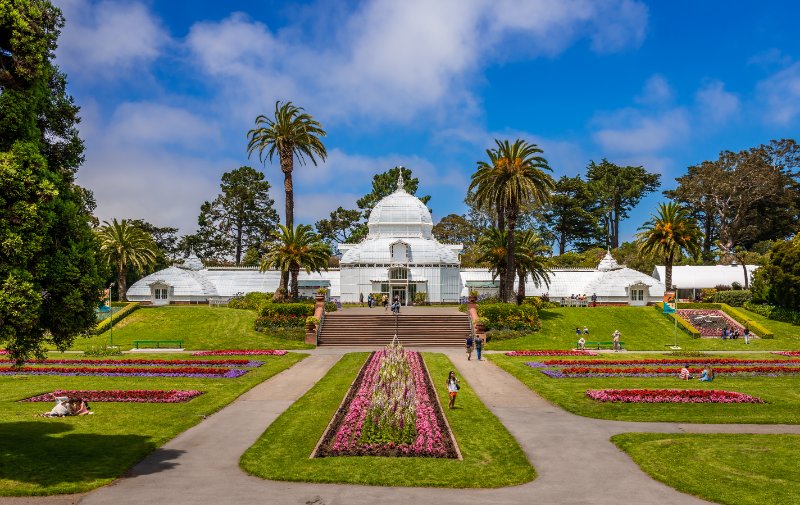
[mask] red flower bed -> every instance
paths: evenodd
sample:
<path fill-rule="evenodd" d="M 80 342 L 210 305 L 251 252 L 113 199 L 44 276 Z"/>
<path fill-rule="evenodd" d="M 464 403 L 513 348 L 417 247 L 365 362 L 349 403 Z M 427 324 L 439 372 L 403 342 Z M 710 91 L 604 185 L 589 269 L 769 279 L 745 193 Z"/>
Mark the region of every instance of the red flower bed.
<path fill-rule="evenodd" d="M 522 350 L 520 351 L 514 351 L 506 352 L 505 355 L 510 356 L 596 356 L 599 354 L 593 351 L 581 350 Z"/>
<path fill-rule="evenodd" d="M 195 351 L 190 354 L 194 356 L 204 356 L 227 355 L 241 356 L 254 355 L 264 355 L 283 356 L 288 352 L 284 350 L 212 350 L 210 351 Z"/>
<path fill-rule="evenodd" d="M 205 392 L 195 390 L 58 390 L 40 395 L 21 400 L 25 402 L 48 402 L 55 401 L 55 398 L 64 396 L 81 398 L 88 402 L 125 402 L 148 403 L 180 403 L 187 402 Z"/>
<path fill-rule="evenodd" d="M 586 395 L 591 399 L 602 402 L 647 403 L 765 403 L 762 399 L 741 393 L 729 391 L 715 390 L 686 390 L 664 389 L 605 389 L 603 390 L 587 390 Z"/>
<path fill-rule="evenodd" d="M 773 354 L 787 356 L 800 356 L 800 351 L 776 351 L 778 352 L 773 352 Z M 795 361 L 793 360 L 787 360 L 790 361 Z"/>
<path fill-rule="evenodd" d="M 550 366 L 570 366 L 574 365 L 579 366 L 636 365 L 671 365 L 694 364 L 731 365 L 781 364 L 800 363 L 800 359 L 774 360 L 734 358 L 667 358 L 663 359 L 596 360 L 591 361 L 583 360 L 555 359 L 541 361 L 541 363 Z"/>

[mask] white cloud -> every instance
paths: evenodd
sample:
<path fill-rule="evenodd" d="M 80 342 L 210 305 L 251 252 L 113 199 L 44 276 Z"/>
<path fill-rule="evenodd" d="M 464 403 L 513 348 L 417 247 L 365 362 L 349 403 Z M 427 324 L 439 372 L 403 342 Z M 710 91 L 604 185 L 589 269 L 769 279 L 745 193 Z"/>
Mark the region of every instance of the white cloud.
<path fill-rule="evenodd" d="M 710 123 L 721 124 L 726 122 L 733 118 L 739 113 L 741 105 L 740 100 L 736 95 L 725 90 L 724 82 L 715 80 L 707 83 L 695 93 L 695 100 L 698 114 L 700 119 Z"/>
<path fill-rule="evenodd" d="M 645 153 L 658 151 L 686 138 L 690 130 L 690 123 L 688 114 L 684 109 L 676 108 L 654 115 L 649 115 L 633 109 L 624 110 L 611 115 L 601 116 L 598 122 L 605 126 L 592 135 L 596 142 L 604 149 L 614 153 Z"/>
<path fill-rule="evenodd" d="M 641 94 L 635 97 L 635 102 L 645 105 L 652 105 L 656 106 L 668 103 L 673 98 L 673 91 L 667 80 L 662 75 L 654 75 L 649 78 L 645 84 Z"/>
<path fill-rule="evenodd" d="M 194 148 L 201 147 L 207 148 L 220 143 L 220 133 L 219 128 L 213 120 L 201 117 L 187 110 L 162 104 L 147 102 L 127 102 L 119 105 L 114 112 L 110 121 L 108 137 L 124 143 L 136 142 L 137 143 L 181 145 Z"/>
<path fill-rule="evenodd" d="M 757 85 L 757 93 L 762 106 L 764 121 L 780 125 L 787 125 L 793 122 L 800 113 L 800 62 L 797 62 L 762 81 Z"/>
<path fill-rule="evenodd" d="M 55 3 L 61 8 L 66 18 L 66 24 L 60 37 L 57 52 L 57 60 L 71 75 L 80 75 L 83 79 L 118 77 L 121 69 L 130 69 L 135 65 L 143 64 L 154 60 L 158 57 L 163 46 L 169 42 L 169 37 L 156 17 L 142 3 L 128 2 L 104 1 L 94 4 L 88 0 L 60 0 Z"/>

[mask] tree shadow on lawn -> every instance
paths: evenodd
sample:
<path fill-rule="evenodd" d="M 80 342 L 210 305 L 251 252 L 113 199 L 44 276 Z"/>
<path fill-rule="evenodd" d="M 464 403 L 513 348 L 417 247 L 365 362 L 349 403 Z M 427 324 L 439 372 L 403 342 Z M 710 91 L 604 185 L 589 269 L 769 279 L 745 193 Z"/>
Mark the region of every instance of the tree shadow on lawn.
<path fill-rule="evenodd" d="M 61 487 L 87 489 L 103 483 L 98 481 L 116 478 L 133 464 L 155 449 L 155 444 L 146 436 L 130 434 L 67 433 L 75 428 L 61 419 L 43 419 L 39 421 L 0 423 L 0 478 L 41 487 L 43 492 L 48 493 L 46 488 Z M 165 454 L 156 465 L 148 468 L 147 474 L 168 469 L 176 465 L 166 460 L 176 458 L 177 454 Z"/>

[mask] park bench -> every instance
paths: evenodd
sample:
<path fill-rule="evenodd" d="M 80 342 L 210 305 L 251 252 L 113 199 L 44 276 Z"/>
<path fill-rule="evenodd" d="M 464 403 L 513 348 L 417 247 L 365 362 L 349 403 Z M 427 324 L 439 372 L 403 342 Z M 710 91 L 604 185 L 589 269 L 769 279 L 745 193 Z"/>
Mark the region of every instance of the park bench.
<path fill-rule="evenodd" d="M 152 347 L 153 345 L 157 348 L 161 348 L 161 344 L 167 345 L 168 344 L 173 344 L 172 347 L 183 348 L 183 340 L 134 340 L 133 344 L 137 350 L 142 346 L 148 345 Z"/>
<path fill-rule="evenodd" d="M 602 348 L 606 348 L 613 349 L 613 341 L 595 341 L 591 342 L 587 340 L 584 345 L 586 349 L 595 349 L 599 350 Z M 624 349 L 624 342 L 620 341 L 619 343 L 620 349 Z M 576 340 L 576 349 L 580 348 L 579 344 Z"/>

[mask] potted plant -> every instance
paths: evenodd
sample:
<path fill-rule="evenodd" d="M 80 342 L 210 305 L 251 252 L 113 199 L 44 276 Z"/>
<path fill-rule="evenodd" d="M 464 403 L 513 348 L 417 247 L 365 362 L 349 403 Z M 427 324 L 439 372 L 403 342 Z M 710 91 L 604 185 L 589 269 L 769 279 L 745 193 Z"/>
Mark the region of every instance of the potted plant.
<path fill-rule="evenodd" d="M 490 323 L 488 318 L 484 317 L 478 317 L 475 323 L 475 330 L 480 333 L 484 333 L 487 330 Z"/>
<path fill-rule="evenodd" d="M 320 301 L 325 299 L 328 292 L 328 289 L 324 287 L 321 287 L 316 290 L 316 294 L 315 299 Z"/>
<path fill-rule="evenodd" d="M 316 327 L 320 322 L 321 321 L 317 318 L 313 316 L 308 316 L 305 321 L 307 331 L 314 331 Z"/>
<path fill-rule="evenodd" d="M 470 290 L 469 293 L 468 298 L 469 302 L 473 303 L 477 302 L 478 296 L 478 292 L 475 290 Z"/>

